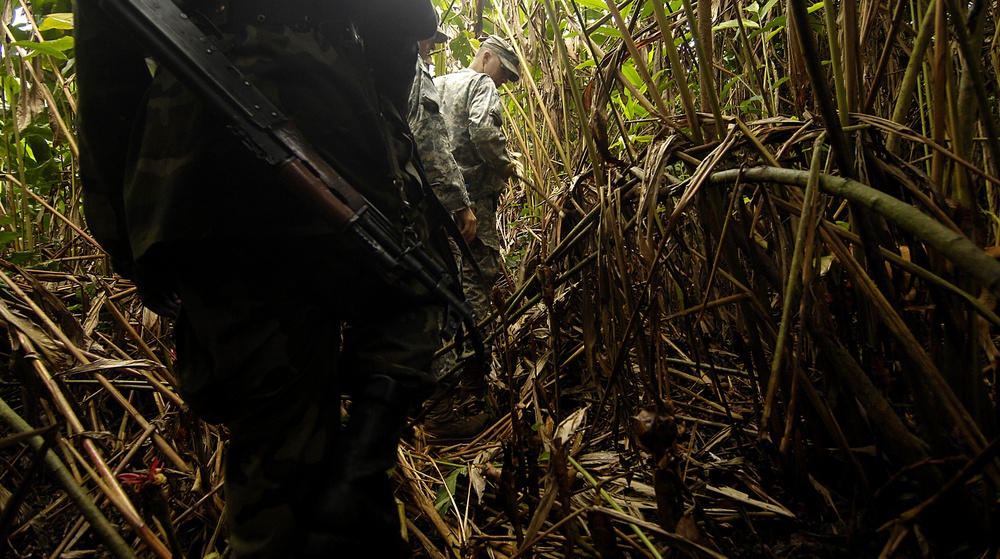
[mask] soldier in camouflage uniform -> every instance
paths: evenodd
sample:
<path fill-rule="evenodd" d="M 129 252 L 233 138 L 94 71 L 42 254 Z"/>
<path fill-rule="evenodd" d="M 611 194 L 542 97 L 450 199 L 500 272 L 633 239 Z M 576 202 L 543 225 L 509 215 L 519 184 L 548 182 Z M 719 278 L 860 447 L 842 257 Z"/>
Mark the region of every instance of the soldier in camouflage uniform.
<path fill-rule="evenodd" d="M 440 96 L 435 86 L 429 66 L 430 51 L 434 45 L 447 40 L 443 32 L 438 31 L 433 39 L 419 41 L 420 55 L 417 59 L 416 75 L 409 98 L 409 111 L 407 117 L 427 178 L 440 201 L 448 212 L 452 214 L 465 241 L 470 242 L 474 239 L 477 231 L 477 218 L 473 212 L 461 170 L 454 158 L 446 124 L 442 115 Z"/>
<path fill-rule="evenodd" d="M 76 1 L 81 167 L 88 223 L 121 274 L 134 280 L 146 305 L 167 315 L 176 313 L 177 375 L 185 402 L 206 421 L 224 423 L 229 431 L 225 471 L 226 514 L 233 557 L 408 557 L 410 552 L 402 537 L 387 469 L 395 465 L 397 441 L 410 413 L 434 388 L 435 380 L 425 372 L 440 341 L 441 306 L 409 277 L 389 277 L 359 248 L 337 235 L 325 217 L 285 192 L 276 169 L 259 160 L 188 89 L 162 68 L 151 75 L 141 49 L 103 13 L 98 0 Z M 413 74 L 417 40 L 434 34 L 436 22 L 429 0 L 186 0 L 177 2 L 226 46 L 228 56 L 301 130 L 320 154 L 399 228 L 399 235 L 411 235 L 439 256 L 448 252 L 447 243 L 427 219 L 428 194 L 417 177 L 403 117 Z M 350 419 L 341 427 L 340 394 L 351 396 Z"/>
<path fill-rule="evenodd" d="M 442 111 L 448 126 L 455 158 L 461 169 L 479 223 L 477 237 L 469 246 L 484 276 L 482 280 L 478 279 L 469 265 L 463 265 L 463 283 L 467 296 L 480 320 L 487 316 L 491 311 L 490 292 L 501 273 L 500 245 L 496 225 L 497 202 L 506 180 L 513 173 L 513 165 L 507 150 L 507 139 L 502 129 L 503 113 L 497 88 L 508 81 L 515 82 L 519 80 L 519 62 L 511 46 L 500 37 L 490 36 L 481 45 L 472 63 L 464 70 L 435 78 L 435 83 L 443 101 Z"/>
<path fill-rule="evenodd" d="M 477 218 L 472 209 L 461 170 L 454 157 L 446 123 L 441 112 L 441 101 L 429 67 L 432 45 L 446 41 L 448 37 L 440 30 L 433 38 L 419 42 L 420 55 L 417 62 L 417 75 L 410 94 L 410 107 L 408 121 L 429 182 L 445 208 L 452 214 L 465 242 L 472 243 L 477 233 Z M 436 394 L 433 399 L 438 403 L 425 416 L 424 431 L 429 438 L 454 442 L 471 439 L 480 433 L 489 423 L 489 416 L 485 413 L 463 414 L 455 404 L 455 394 Z M 439 379 L 456 367 L 456 350 L 441 355 L 432 362 L 431 371 Z M 457 246 L 452 246 L 453 253 L 459 261 L 462 255 Z M 453 332 L 454 326 L 443 330 Z"/>

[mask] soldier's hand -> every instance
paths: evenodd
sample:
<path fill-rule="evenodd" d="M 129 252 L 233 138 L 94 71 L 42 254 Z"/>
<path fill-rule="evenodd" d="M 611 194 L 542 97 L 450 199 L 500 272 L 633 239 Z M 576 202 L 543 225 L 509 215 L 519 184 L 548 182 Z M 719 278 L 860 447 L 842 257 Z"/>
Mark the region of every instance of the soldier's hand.
<path fill-rule="evenodd" d="M 512 161 L 505 166 L 500 172 L 501 179 L 505 180 L 515 175 L 518 169 L 516 163 Z"/>
<path fill-rule="evenodd" d="M 478 220 L 470 206 L 457 211 L 453 215 L 454 219 L 466 243 L 471 243 L 476 237 L 478 226 Z"/>

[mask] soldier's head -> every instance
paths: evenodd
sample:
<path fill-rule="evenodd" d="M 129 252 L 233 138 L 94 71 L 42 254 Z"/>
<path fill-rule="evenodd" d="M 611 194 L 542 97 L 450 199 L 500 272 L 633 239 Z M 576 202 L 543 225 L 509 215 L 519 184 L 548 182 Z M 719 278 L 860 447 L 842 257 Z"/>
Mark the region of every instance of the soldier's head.
<path fill-rule="evenodd" d="M 426 63 L 430 64 L 430 56 L 436 45 L 448 42 L 450 38 L 442 29 L 440 24 L 435 34 L 432 38 L 423 40 L 418 43 L 420 56 L 424 61 Z"/>
<path fill-rule="evenodd" d="M 511 45 L 503 39 L 495 35 L 491 35 L 483 41 L 470 67 L 472 69 L 490 76 L 498 88 L 508 81 L 517 82 L 520 78 L 519 61 Z"/>

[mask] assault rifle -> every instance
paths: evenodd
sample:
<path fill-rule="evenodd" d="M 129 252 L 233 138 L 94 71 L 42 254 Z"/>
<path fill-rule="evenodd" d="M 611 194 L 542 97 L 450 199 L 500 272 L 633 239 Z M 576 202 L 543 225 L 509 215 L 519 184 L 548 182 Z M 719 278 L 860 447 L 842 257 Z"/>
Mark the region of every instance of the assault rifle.
<path fill-rule="evenodd" d="M 284 184 L 305 201 L 320 209 L 337 229 L 364 247 L 383 269 L 410 275 L 426 288 L 463 321 L 478 358 L 483 358 L 483 343 L 469 304 L 454 292 L 450 274 L 436 261 L 429 256 L 417 241 L 402 238 L 389 220 L 320 156 L 287 117 L 235 67 L 221 49 L 171 0 L 106 0 L 101 2 L 102 8 L 127 29 L 144 45 L 155 60 L 170 71 L 219 115 L 227 120 L 231 128 L 258 157 L 279 169 Z"/>

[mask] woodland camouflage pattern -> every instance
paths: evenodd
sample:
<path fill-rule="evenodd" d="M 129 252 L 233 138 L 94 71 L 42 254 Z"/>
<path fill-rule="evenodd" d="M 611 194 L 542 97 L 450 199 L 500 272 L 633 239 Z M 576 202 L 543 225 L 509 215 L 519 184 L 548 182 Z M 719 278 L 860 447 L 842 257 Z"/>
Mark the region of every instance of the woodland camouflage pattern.
<path fill-rule="evenodd" d="M 230 542 L 236 558 L 306 556 L 296 551 L 305 530 L 314 528 L 338 532 L 344 556 L 407 557 L 385 470 L 395 462 L 395 443 L 348 514 L 316 515 L 317 499 L 333 481 L 338 442 L 340 393 L 366 394 L 368 378 L 393 378 L 406 401 L 384 402 L 402 411 L 385 440 L 396 441 L 407 411 L 433 391 L 434 378 L 424 372 L 440 342 L 441 309 L 418 284 L 375 268 L 365 253 L 341 240 L 323 218 L 283 191 L 275 169 L 260 161 L 166 70 L 150 78 L 143 54 L 100 10 L 98 0 L 78 0 L 76 8 L 82 178 L 88 223 L 121 272 L 133 276 L 140 287 L 175 289 L 183 301 L 177 324 L 177 374 L 184 399 L 203 419 L 225 423 L 230 433 L 225 485 Z M 405 90 L 394 104 L 381 97 L 370 77 L 372 57 L 342 24 L 309 26 L 229 25 L 223 38 L 230 58 L 301 130 L 320 154 L 399 228 L 439 255 L 448 253 L 443 235 L 433 235 L 424 214 L 426 201 L 420 182 L 404 170 L 413 151 L 395 107 L 405 108 Z M 374 40 L 386 51 L 380 60 L 411 62 L 382 43 Z M 259 272 L 272 261 L 277 274 Z M 418 0 L 398 0 L 409 7 Z"/>
<path fill-rule="evenodd" d="M 309 523 L 316 521 L 312 503 L 334 476 L 339 451 L 336 441 L 341 419 L 336 394 L 359 394 L 371 373 L 391 374 L 409 396 L 409 402 L 395 403 L 402 413 L 399 428 L 405 423 L 407 412 L 433 391 L 436 383 L 427 371 L 433 351 L 440 346 L 441 309 L 383 284 L 360 253 L 316 261 L 313 252 L 323 242 L 310 242 L 297 248 L 266 241 L 244 252 L 280 252 L 290 265 L 281 275 L 249 274 L 232 264 L 249 256 L 225 251 L 203 255 L 205 262 L 189 260 L 178 280 L 183 307 L 175 332 L 178 353 L 177 372 L 186 402 L 208 421 L 225 421 L 230 434 L 225 465 L 226 513 L 236 557 L 291 557 Z M 365 516 L 360 499 L 342 505 L 349 508 L 324 518 L 348 536 L 338 546 L 345 556 L 399 557 L 402 542 L 383 526 L 393 526 L 397 519 Z M 366 484 L 371 492 L 385 494 L 384 502 L 394 514 L 386 470 L 392 463 L 380 467 L 381 476 Z M 345 354 L 338 354 L 341 323 L 346 318 Z M 341 264 L 351 257 L 357 265 L 349 269 Z"/>

